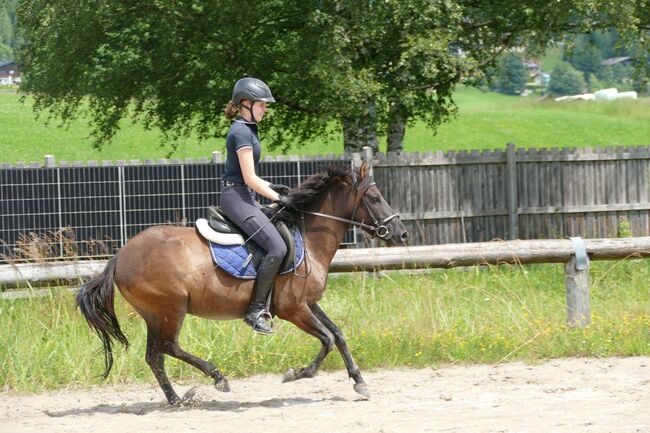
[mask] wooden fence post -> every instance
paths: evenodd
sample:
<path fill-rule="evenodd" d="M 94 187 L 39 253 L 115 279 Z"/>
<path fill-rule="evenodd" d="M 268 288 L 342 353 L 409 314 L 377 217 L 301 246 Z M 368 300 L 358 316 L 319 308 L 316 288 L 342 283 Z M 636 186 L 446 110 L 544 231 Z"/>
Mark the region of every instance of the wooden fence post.
<path fill-rule="evenodd" d="M 517 175 L 517 165 L 515 144 L 511 142 L 507 144 L 506 159 L 507 162 L 505 180 L 506 178 L 506 191 L 508 211 L 508 239 L 514 240 L 519 238 L 518 225 L 518 198 Z"/>
<path fill-rule="evenodd" d="M 567 326 L 572 327 L 586 327 L 590 322 L 590 303 L 589 280 L 589 259 L 586 252 L 585 244 L 581 238 L 570 238 L 575 248 L 575 254 L 572 254 L 570 260 L 565 265 L 565 280 L 567 311 Z"/>

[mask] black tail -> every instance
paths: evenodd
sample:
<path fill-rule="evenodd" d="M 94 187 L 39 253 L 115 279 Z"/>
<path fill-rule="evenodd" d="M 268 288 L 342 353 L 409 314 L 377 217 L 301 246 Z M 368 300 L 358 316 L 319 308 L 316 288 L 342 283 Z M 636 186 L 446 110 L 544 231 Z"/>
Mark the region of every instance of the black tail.
<path fill-rule="evenodd" d="M 101 378 L 104 379 L 108 376 L 113 364 L 113 355 L 112 350 L 113 340 L 116 340 L 127 348 L 129 344 L 127 338 L 122 332 L 114 312 L 114 274 L 117 256 L 116 254 L 108 263 L 104 271 L 99 275 L 83 286 L 76 297 L 77 305 L 83 314 L 90 327 L 97 333 L 102 342 L 105 356 L 105 370 Z"/>

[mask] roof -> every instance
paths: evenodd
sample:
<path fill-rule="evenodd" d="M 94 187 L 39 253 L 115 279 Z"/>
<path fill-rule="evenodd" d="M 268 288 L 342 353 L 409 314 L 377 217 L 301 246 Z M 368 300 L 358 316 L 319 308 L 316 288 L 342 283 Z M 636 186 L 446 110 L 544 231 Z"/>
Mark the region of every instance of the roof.
<path fill-rule="evenodd" d="M 602 61 L 601 64 L 604 66 L 609 66 L 627 61 L 631 60 L 631 57 L 627 56 L 622 56 L 624 57 L 613 57 Z"/>
<path fill-rule="evenodd" d="M 16 61 L 0 61 L 0 68 L 7 66 L 9 66 L 16 63 L 14 62 Z"/>

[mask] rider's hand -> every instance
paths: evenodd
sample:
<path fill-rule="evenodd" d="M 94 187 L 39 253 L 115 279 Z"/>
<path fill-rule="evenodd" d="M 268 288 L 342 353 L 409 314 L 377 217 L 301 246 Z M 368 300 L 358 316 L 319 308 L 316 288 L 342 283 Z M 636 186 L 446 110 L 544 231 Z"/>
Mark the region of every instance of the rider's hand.
<path fill-rule="evenodd" d="M 293 210 L 297 210 L 297 208 L 294 203 L 292 199 L 288 196 L 283 194 L 280 194 L 276 203 L 281 206 L 287 209 Z"/>
<path fill-rule="evenodd" d="M 291 188 L 289 186 L 281 184 L 272 184 L 272 183 L 268 185 L 272 190 L 278 193 L 278 194 L 285 195 L 288 193 Z"/>

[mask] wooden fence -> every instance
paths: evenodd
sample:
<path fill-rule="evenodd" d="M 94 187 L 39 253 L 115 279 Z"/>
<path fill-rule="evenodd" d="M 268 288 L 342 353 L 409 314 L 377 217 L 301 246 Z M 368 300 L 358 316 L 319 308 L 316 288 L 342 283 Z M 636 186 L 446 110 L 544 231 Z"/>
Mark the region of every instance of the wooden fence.
<path fill-rule="evenodd" d="M 421 153 L 378 155 L 374 170 L 375 177 L 387 200 L 399 213 L 411 233 L 414 245 L 474 242 L 502 239 L 562 238 L 572 236 L 599 238 L 623 236 L 650 236 L 650 146 L 606 148 L 518 149 L 511 143 L 506 150 Z"/>
<path fill-rule="evenodd" d="M 569 240 L 524 240 L 428 246 L 338 250 L 330 266 L 330 272 L 369 271 L 392 269 L 450 268 L 460 266 L 513 263 L 565 263 L 565 280 L 567 307 L 567 326 L 586 326 L 590 323 L 589 260 L 641 259 L 650 257 L 650 237 L 620 239 L 589 239 L 573 238 Z M 28 263 L 8 265 L 0 265 L 0 286 L 54 280 L 82 281 L 100 273 L 106 265 L 107 261 L 78 261 L 51 263 Z M 0 293 L 0 299 L 39 295 L 33 290 L 25 293 L 7 292 Z"/>

